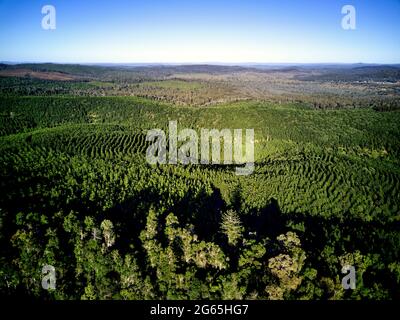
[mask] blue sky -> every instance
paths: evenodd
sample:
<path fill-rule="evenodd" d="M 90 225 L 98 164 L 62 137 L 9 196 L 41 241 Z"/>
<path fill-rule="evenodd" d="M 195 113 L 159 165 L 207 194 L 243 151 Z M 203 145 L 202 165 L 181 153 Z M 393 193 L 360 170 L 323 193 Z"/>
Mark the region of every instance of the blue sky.
<path fill-rule="evenodd" d="M 272 63 L 330 63 L 334 62 L 349 63 L 400 63 L 400 0 L 269 0 L 260 1 L 254 0 L 198 0 L 194 1 L 168 0 L 87 0 L 83 1 L 35 0 L 0 0 L 0 61 L 107 63 L 162 62 L 183 63 L 220 62 L 230 63 L 249 62 Z M 348 3 L 356 8 L 356 30 L 344 30 L 341 26 L 341 7 Z M 48 3 L 56 8 L 56 30 L 44 30 L 41 26 L 42 17 L 41 8 Z"/>

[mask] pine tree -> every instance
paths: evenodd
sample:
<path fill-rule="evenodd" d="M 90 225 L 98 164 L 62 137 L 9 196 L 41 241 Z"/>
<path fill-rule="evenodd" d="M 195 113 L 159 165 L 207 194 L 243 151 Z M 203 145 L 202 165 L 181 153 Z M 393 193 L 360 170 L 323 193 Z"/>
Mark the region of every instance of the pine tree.
<path fill-rule="evenodd" d="M 233 246 L 236 246 L 238 242 L 242 237 L 244 230 L 238 214 L 234 211 L 230 210 L 225 213 L 224 213 L 222 217 L 222 221 L 220 226 L 221 228 L 221 232 L 226 235 L 228 239 L 228 243 Z"/>

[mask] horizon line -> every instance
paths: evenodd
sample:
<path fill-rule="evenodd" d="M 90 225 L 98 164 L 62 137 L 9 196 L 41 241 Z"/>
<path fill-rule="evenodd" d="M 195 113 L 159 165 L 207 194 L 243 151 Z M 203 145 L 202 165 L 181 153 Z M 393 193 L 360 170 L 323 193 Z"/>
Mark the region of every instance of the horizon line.
<path fill-rule="evenodd" d="M 400 61 L 398 62 L 384 62 L 386 63 L 378 62 L 260 62 L 256 61 L 252 62 L 233 62 L 213 61 L 189 62 L 178 62 L 153 62 L 86 62 L 82 61 L 78 62 L 64 62 L 60 61 L 56 62 L 52 61 L 20 61 L 0 60 L 0 64 L 58 64 L 81 65 L 227 65 L 232 66 L 239 65 L 355 65 L 359 64 L 364 65 L 399 65 Z"/>

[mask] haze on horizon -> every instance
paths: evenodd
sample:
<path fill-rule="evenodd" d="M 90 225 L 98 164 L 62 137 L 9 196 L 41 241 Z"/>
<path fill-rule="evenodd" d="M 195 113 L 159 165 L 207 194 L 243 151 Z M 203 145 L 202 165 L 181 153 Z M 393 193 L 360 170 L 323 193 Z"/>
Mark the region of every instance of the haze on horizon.
<path fill-rule="evenodd" d="M 104 1 L 58 1 L 22 1 L 0 0 L 0 61 L 19 62 L 90 63 L 180 63 L 184 64 L 211 63 L 231 64 L 246 63 L 284 63 L 288 64 L 311 63 L 369 63 L 392 64 L 400 63 L 400 0 L 390 0 L 382 2 L 368 0 L 344 1 L 340 0 L 324 1 L 309 0 L 300 2 L 292 0 L 250 1 L 226 0 L 214 1 L 208 0 L 197 3 L 179 0 L 165 1 L 130 1 L 126 0 Z M 356 30 L 344 30 L 341 25 L 342 16 L 341 9 L 346 3 L 356 7 Z M 40 10 L 46 3 L 56 7 L 56 30 L 44 30 L 41 26 L 43 15 Z"/>

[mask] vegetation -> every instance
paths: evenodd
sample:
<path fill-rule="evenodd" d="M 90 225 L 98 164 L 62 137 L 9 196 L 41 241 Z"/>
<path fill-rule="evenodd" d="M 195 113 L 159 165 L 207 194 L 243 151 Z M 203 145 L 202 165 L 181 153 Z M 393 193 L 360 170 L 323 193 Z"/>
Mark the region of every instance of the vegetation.
<path fill-rule="evenodd" d="M 80 96 L 133 96 L 171 103 L 181 106 L 205 106 L 248 100 L 268 101 L 275 104 L 300 103 L 316 109 L 328 109 L 366 107 L 382 111 L 399 109 L 400 103 L 398 98 L 400 91 L 399 82 L 400 66 L 341 65 L 328 67 L 307 65 L 295 67 L 283 67 L 249 66 L 245 67 L 233 66 L 201 65 L 166 66 L 96 66 L 45 64 L 30 64 L 10 65 L 0 64 L 0 94 L 10 96 L 51 96 L 55 95 Z"/>
<path fill-rule="evenodd" d="M 110 79 L 114 69 L 101 68 L 95 73 L 72 66 L 68 69 L 88 79 L 72 81 L 52 81 L 22 78 L 0 78 L 0 194 L 0 291 L 2 295 L 31 296 L 48 299 L 398 299 L 400 295 L 400 162 L 400 113 L 393 108 L 379 112 L 373 102 L 360 108 L 315 108 L 306 102 L 257 100 L 230 102 L 205 107 L 182 105 L 137 97 L 115 96 L 100 97 L 102 90 L 115 90 L 121 83 Z M 169 120 L 177 120 L 179 128 L 233 128 L 255 128 L 255 172 L 248 176 L 236 176 L 233 165 L 150 165 L 145 161 L 147 129 L 167 129 Z M 183 74 L 179 80 L 149 78 L 134 84 L 149 90 L 207 90 L 207 81 L 181 79 L 188 75 L 181 70 L 172 70 Z M 342 265 L 354 265 L 357 273 L 356 290 L 344 290 L 341 285 Z M 56 270 L 56 289 L 47 291 L 41 287 L 42 265 L 53 265 Z M 222 67 L 217 73 L 209 72 L 208 77 L 233 75 Z M 62 72 L 57 66 L 49 65 L 43 70 Z M 93 90 L 87 97 L 75 90 Z M 129 71 L 117 70 L 120 77 L 129 75 Z M 40 88 L 48 88 L 46 95 Z"/>

